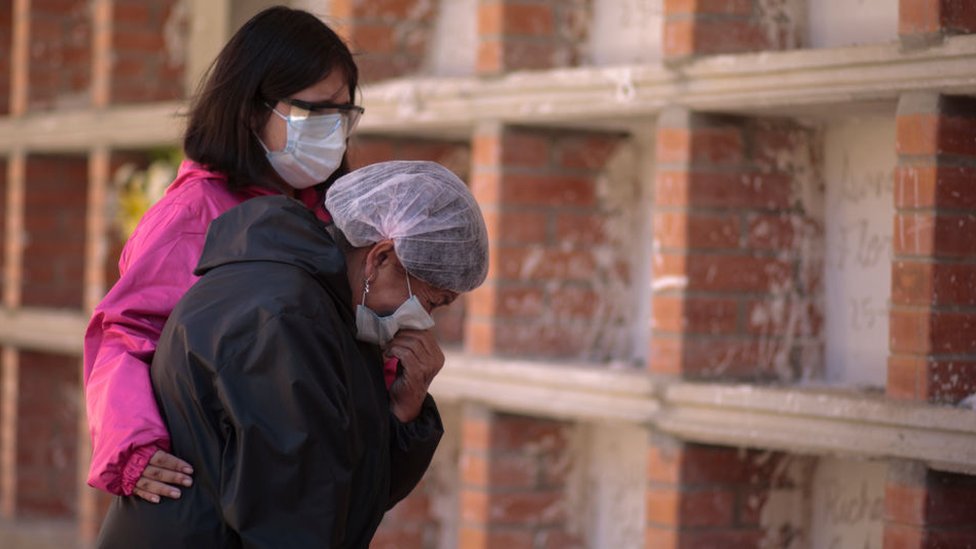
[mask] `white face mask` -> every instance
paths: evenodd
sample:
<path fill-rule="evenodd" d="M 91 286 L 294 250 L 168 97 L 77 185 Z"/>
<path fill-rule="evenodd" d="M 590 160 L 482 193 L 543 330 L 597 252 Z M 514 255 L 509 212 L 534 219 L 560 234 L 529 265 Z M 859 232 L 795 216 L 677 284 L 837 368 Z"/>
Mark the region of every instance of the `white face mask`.
<path fill-rule="evenodd" d="M 357 339 L 382 346 L 386 346 L 393 338 L 400 329 L 407 329 L 426 330 L 434 326 L 435 322 L 416 297 L 412 293 L 408 276 L 407 284 L 410 297 L 391 314 L 387 316 L 379 316 L 372 310 L 365 306 L 366 296 L 369 290 L 368 281 L 364 285 L 362 303 L 358 305 L 356 311 Z"/>
<path fill-rule="evenodd" d="M 266 151 L 269 162 L 282 179 L 295 189 L 304 189 L 321 183 L 330 177 L 339 166 L 346 148 L 346 135 L 345 118 L 340 114 L 333 114 L 309 116 L 308 111 L 298 110 L 299 115 L 285 116 L 272 107 L 272 112 L 286 122 L 287 128 L 286 146 L 280 151 L 271 151 L 259 140 Z"/>

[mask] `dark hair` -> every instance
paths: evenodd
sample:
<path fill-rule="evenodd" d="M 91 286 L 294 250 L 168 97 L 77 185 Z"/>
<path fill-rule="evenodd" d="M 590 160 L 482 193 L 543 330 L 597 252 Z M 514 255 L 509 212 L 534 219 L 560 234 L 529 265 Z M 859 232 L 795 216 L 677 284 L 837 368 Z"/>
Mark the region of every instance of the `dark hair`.
<path fill-rule="evenodd" d="M 238 30 L 215 59 L 201 85 L 190 109 L 183 149 L 187 157 L 228 177 L 228 185 L 233 191 L 252 184 L 278 188 L 265 152 L 255 135 L 269 119 L 270 109 L 265 105 L 287 97 L 319 82 L 336 69 L 345 74 L 352 102 L 358 83 L 358 69 L 347 46 L 335 32 L 315 16 L 305 11 L 278 6 L 259 12 Z M 349 171 L 345 155 L 340 166 L 324 185 L 328 186 L 335 179 Z"/>

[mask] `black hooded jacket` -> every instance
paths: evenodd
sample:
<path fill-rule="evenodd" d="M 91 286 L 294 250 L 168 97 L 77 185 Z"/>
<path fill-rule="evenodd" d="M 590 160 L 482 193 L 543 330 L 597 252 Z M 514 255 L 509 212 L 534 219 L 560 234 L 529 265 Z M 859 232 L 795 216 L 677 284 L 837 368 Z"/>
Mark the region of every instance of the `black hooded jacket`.
<path fill-rule="evenodd" d="M 356 341 L 354 315 L 343 255 L 318 219 L 302 205 L 287 197 L 252 198 L 213 221 L 196 274 L 202 276 L 177 305 L 163 330 L 150 372 L 155 394 L 172 439 L 172 452 L 194 466 L 194 486 L 182 489 L 182 498 L 153 504 L 134 496 L 114 499 L 97 542 L 102 548 L 232 548 L 366 548 L 385 511 L 411 491 L 425 471 L 444 430 L 433 400 L 428 396 L 418 419 L 402 424 L 391 414 L 379 348 Z"/>

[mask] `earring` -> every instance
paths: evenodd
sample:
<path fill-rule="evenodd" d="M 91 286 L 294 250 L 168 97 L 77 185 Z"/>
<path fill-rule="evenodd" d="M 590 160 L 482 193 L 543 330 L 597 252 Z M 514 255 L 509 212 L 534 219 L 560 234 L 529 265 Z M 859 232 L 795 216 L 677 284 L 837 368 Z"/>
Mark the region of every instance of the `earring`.
<path fill-rule="evenodd" d="M 363 290 L 364 294 L 368 294 L 370 290 L 370 279 L 368 278 L 364 278 L 363 281 L 364 288 Z"/>

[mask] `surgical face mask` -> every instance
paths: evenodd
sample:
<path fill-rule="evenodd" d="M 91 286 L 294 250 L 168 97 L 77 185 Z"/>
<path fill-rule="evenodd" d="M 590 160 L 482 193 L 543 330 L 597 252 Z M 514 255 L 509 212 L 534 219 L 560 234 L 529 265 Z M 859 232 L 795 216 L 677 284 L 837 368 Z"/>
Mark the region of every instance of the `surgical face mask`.
<path fill-rule="evenodd" d="M 287 128 L 286 146 L 280 151 L 271 151 L 258 139 L 265 149 L 269 162 L 282 179 L 295 189 L 304 189 L 323 182 L 331 176 L 339 166 L 346 148 L 346 118 L 341 114 L 332 114 L 314 115 L 305 110 L 293 106 L 291 114 L 287 117 L 272 107 L 272 112 L 286 122 Z"/>
<path fill-rule="evenodd" d="M 393 338 L 400 329 L 408 329 L 425 330 L 434 326 L 435 322 L 416 297 L 412 293 L 408 277 L 407 282 L 409 298 L 391 314 L 386 316 L 379 316 L 372 310 L 365 306 L 366 296 L 369 291 L 368 281 L 365 282 L 362 300 L 356 311 L 357 339 L 382 346 L 386 346 Z"/>

